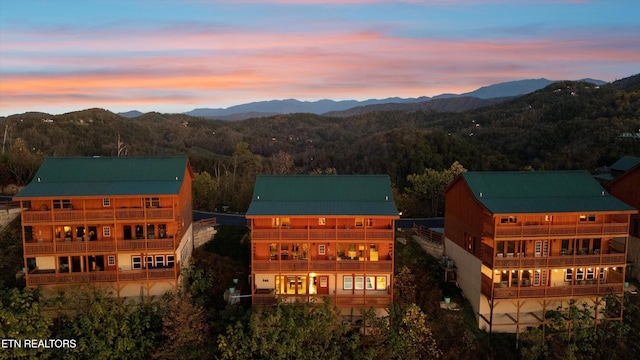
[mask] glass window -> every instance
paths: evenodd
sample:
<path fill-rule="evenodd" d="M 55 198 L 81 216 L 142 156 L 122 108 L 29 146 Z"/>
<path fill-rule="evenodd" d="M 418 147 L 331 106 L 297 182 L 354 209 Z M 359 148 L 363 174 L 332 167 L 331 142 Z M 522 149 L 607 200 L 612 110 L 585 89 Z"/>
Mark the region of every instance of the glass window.
<path fill-rule="evenodd" d="M 366 279 L 366 289 L 369 290 L 374 290 L 375 288 L 376 281 L 375 276 L 367 276 Z"/>
<path fill-rule="evenodd" d="M 353 277 L 351 276 L 344 276 L 343 279 L 343 287 L 345 290 L 349 290 L 353 289 Z"/>
<path fill-rule="evenodd" d="M 146 257 L 147 261 L 147 268 L 152 268 L 153 266 L 153 256 L 148 256 Z"/>
<path fill-rule="evenodd" d="M 105 237 L 109 237 L 111 236 L 110 227 L 108 226 L 104 226 L 103 229 L 103 236 Z"/>
<path fill-rule="evenodd" d="M 62 209 L 60 208 L 67 209 L 73 209 L 73 207 L 70 200 L 68 199 L 63 199 L 61 200 L 53 200 L 53 205 L 54 209 Z"/>
<path fill-rule="evenodd" d="M 103 198 L 103 207 L 110 207 L 110 198 Z"/>
<path fill-rule="evenodd" d="M 164 265 L 164 256 L 162 255 L 156 255 L 155 258 L 155 265 L 158 267 L 163 267 Z"/>
<path fill-rule="evenodd" d="M 382 290 L 386 289 L 386 277 L 384 276 L 379 276 L 375 279 L 377 279 L 377 285 L 376 285 L 378 290 Z"/>
<path fill-rule="evenodd" d="M 142 267 L 142 260 L 140 256 L 132 256 L 132 268 L 135 269 L 141 269 Z"/>
<path fill-rule="evenodd" d="M 167 255 L 167 267 L 173 268 L 174 266 L 174 255 Z"/>
<path fill-rule="evenodd" d="M 318 254 L 321 255 L 325 255 L 326 253 L 326 246 L 325 244 L 322 244 L 318 245 Z"/>
<path fill-rule="evenodd" d="M 356 276 L 355 279 L 355 289 L 358 290 L 363 290 L 364 288 L 364 277 L 362 276 Z"/>
<path fill-rule="evenodd" d="M 145 203 L 145 207 L 148 208 L 158 207 L 160 206 L 159 199 L 160 198 L 146 198 L 144 199 Z"/>
<path fill-rule="evenodd" d="M 364 218 L 355 218 L 355 226 L 358 227 L 363 227 L 364 223 Z"/>
<path fill-rule="evenodd" d="M 108 258 L 108 265 L 110 266 L 114 266 L 115 264 L 115 256 L 113 255 L 109 255 Z"/>
<path fill-rule="evenodd" d="M 565 281 L 571 282 L 572 280 L 573 273 L 573 269 L 566 269 L 565 276 Z"/>
<path fill-rule="evenodd" d="M 326 225 L 326 219 L 324 218 L 319 218 L 318 221 L 318 225 Z"/>

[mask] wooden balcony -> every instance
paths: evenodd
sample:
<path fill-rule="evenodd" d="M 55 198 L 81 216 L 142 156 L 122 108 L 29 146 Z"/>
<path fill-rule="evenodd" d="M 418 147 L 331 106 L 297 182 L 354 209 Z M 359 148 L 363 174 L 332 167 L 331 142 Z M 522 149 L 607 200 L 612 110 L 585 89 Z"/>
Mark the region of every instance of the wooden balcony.
<path fill-rule="evenodd" d="M 174 250 L 174 241 L 172 237 L 167 239 L 139 240 L 109 241 L 71 241 L 45 242 L 29 242 L 24 245 L 24 251 L 25 255 L 53 255 L 55 247 L 55 253 L 61 254 L 80 253 L 112 253 L 118 251 L 133 251 L 164 250 Z"/>
<path fill-rule="evenodd" d="M 391 302 L 391 296 L 389 295 L 382 296 L 376 295 L 372 295 L 360 296 L 356 295 L 350 296 L 341 295 L 334 298 L 335 304 L 339 306 L 347 306 L 368 307 L 370 306 L 379 308 L 388 306 Z"/>
<path fill-rule="evenodd" d="M 167 239 L 140 240 L 125 240 L 117 241 L 117 251 L 134 251 L 141 250 L 139 251 L 150 250 L 174 250 L 174 242 L 172 237 Z"/>
<path fill-rule="evenodd" d="M 130 270 L 128 271 L 103 271 L 87 272 L 67 273 L 41 272 L 35 272 L 27 275 L 27 285 L 33 286 L 55 284 L 77 283 L 90 282 L 105 282 L 128 281 L 154 280 L 171 279 L 175 279 L 176 270 L 173 268 L 160 268 L 158 269 Z"/>
<path fill-rule="evenodd" d="M 618 294 L 622 293 L 624 284 L 618 279 L 613 278 L 607 282 L 603 280 L 585 280 L 573 285 L 551 287 L 547 286 L 513 286 L 509 287 L 502 285 L 494 284 L 493 295 L 494 299 L 538 298 L 561 297 L 569 297 L 591 295 L 606 295 L 612 292 Z M 492 280 L 483 274 L 481 286 L 482 293 L 486 295 L 491 293 Z"/>
<path fill-rule="evenodd" d="M 495 229 L 495 238 L 518 238 L 541 237 L 566 236 L 601 235 L 624 235 L 628 234 L 628 223 L 623 223 L 589 224 L 567 225 L 498 225 Z"/>
<path fill-rule="evenodd" d="M 558 256 L 534 257 L 514 256 L 516 257 L 495 257 L 492 268 L 497 269 L 508 268 L 506 269 L 517 268 L 553 267 L 591 266 L 603 266 L 620 265 L 626 263 L 626 258 L 624 253 L 615 253 L 611 254 L 572 255 Z"/>
<path fill-rule="evenodd" d="M 308 302 L 321 303 L 324 297 L 329 297 L 335 305 L 342 306 L 367 307 L 373 307 L 382 308 L 388 306 L 391 302 L 391 295 L 341 295 L 337 296 L 333 295 L 309 294 L 281 294 L 275 295 L 272 291 L 262 290 L 258 290 L 252 297 L 253 304 L 268 305 L 275 305 L 278 300 L 288 303 L 299 302 Z"/>
<path fill-rule="evenodd" d="M 119 208 L 121 209 L 92 210 L 94 209 L 80 210 L 58 209 L 52 210 L 27 210 L 23 211 L 22 216 L 24 223 L 38 223 L 63 222 L 98 221 L 133 220 L 172 220 L 174 217 L 173 208 Z"/>
<path fill-rule="evenodd" d="M 284 260 L 280 261 L 276 260 L 253 260 L 252 267 L 254 271 L 264 272 L 297 271 L 360 271 L 383 272 L 389 273 L 393 271 L 393 264 L 391 260 L 371 261 L 345 260 Z"/>
<path fill-rule="evenodd" d="M 393 241 L 393 229 L 365 229 L 361 228 L 351 229 L 302 229 L 280 228 L 272 228 L 268 229 L 252 229 L 252 239 L 255 240 L 343 240 L 362 240 L 366 239 L 385 240 Z"/>
<path fill-rule="evenodd" d="M 34 255 L 49 254 L 53 254 L 54 250 L 54 246 L 53 242 L 33 242 L 31 243 L 26 243 L 24 246 L 24 251 L 25 255 Z"/>

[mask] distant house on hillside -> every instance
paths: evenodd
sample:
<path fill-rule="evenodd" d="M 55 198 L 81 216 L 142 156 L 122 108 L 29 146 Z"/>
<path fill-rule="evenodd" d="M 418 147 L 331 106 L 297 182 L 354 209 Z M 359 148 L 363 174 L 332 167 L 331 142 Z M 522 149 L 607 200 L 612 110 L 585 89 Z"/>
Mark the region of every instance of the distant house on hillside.
<path fill-rule="evenodd" d="M 596 304 L 600 298 L 611 293 L 622 296 L 624 288 L 630 214 L 636 214 L 637 210 L 610 195 L 585 171 L 549 171 L 545 172 L 466 172 L 458 176 L 446 191 L 445 232 L 445 253 L 456 263 L 458 284 L 476 313 L 479 327 L 501 332 L 519 332 L 530 326 L 538 326 L 544 323 L 546 311 L 566 306 L 571 298 L 581 303 Z M 622 319 L 622 313 L 614 318 Z"/>
<path fill-rule="evenodd" d="M 372 307 L 382 311 L 392 302 L 393 282 L 394 220 L 398 218 L 398 212 L 393 200 L 389 178 L 385 175 L 360 175 L 346 176 L 340 175 L 286 176 L 257 176 L 252 201 L 246 216 L 251 227 L 252 259 L 252 298 L 254 304 L 274 304 L 277 298 L 284 302 L 318 302 L 327 297 L 342 310 L 342 315 L 360 315 L 360 309 Z"/>
<path fill-rule="evenodd" d="M 181 267 L 187 265 L 192 249 L 192 230 L 191 185 L 193 178 L 192 170 L 186 157 L 124 157 L 62 158 L 51 157 L 46 159 L 35 175 L 34 180 L 13 198 L 21 204 L 23 247 L 27 286 L 53 288 L 70 284 L 88 282 L 110 287 L 120 297 L 160 295 L 177 287 Z"/>

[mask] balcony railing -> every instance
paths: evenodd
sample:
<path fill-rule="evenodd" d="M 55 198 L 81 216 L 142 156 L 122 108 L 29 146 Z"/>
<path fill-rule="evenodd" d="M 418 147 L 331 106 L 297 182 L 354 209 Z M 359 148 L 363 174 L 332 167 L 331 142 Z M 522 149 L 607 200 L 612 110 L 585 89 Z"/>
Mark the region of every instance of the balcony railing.
<path fill-rule="evenodd" d="M 568 267 L 582 265 L 580 266 L 616 265 L 624 264 L 626 260 L 625 254 L 621 253 L 616 253 L 612 254 L 578 255 L 552 256 L 542 257 L 526 257 L 522 256 L 508 257 L 495 257 L 493 268 L 521 268 L 544 267 Z"/>
<path fill-rule="evenodd" d="M 313 302 L 320 303 L 324 297 L 329 297 L 335 305 L 346 306 L 352 306 L 367 307 L 371 306 L 376 307 L 386 307 L 391 301 L 391 295 L 353 295 L 341 295 L 337 296 L 333 295 L 311 294 L 306 294 L 302 295 L 298 294 L 282 294 L 276 295 L 272 293 L 257 293 L 252 295 L 253 304 L 268 305 L 275 305 L 279 298 L 283 302 Z"/>
<path fill-rule="evenodd" d="M 56 253 L 89 253 L 104 252 L 148 250 L 174 250 L 174 241 L 172 237 L 167 239 L 141 240 L 107 241 L 71 241 L 45 242 L 29 242 L 24 245 L 24 249 L 25 255 L 41 255 L 54 254 L 54 248 Z"/>
<path fill-rule="evenodd" d="M 25 243 L 24 248 L 25 255 L 53 254 L 54 250 L 54 244 L 51 242 L 46 243 L 44 242 L 39 242 L 35 243 Z"/>
<path fill-rule="evenodd" d="M 145 280 L 174 279 L 176 272 L 174 268 L 161 268 L 157 269 L 132 270 L 124 271 L 102 271 L 88 272 L 66 273 L 31 273 L 27 275 L 27 285 L 41 285 L 67 283 L 98 282 L 107 282 L 126 281 Z"/>
<path fill-rule="evenodd" d="M 619 234 L 623 235 L 628 233 L 628 223 L 608 223 L 604 224 L 589 224 L 567 225 L 498 225 L 495 229 L 495 238 L 520 237 L 535 237 L 539 236 L 543 237 L 554 236 L 569 236 L 592 235 L 608 235 Z"/>
<path fill-rule="evenodd" d="M 602 279 L 599 281 L 595 280 L 586 280 L 574 285 L 556 286 L 552 287 L 546 286 L 513 286 L 509 287 L 496 284 L 494 285 L 493 294 L 494 299 L 536 298 L 553 297 L 562 297 L 592 295 L 604 295 L 612 292 L 617 293 L 622 293 L 624 284 L 612 278 L 609 282 Z M 481 286 L 484 295 L 491 293 L 492 280 L 483 274 Z"/>
<path fill-rule="evenodd" d="M 44 210 L 27 210 L 23 211 L 22 216 L 25 223 L 51 222 L 52 220 L 56 222 L 74 222 L 86 220 L 89 221 L 97 221 L 104 220 L 108 221 L 121 220 L 140 220 L 144 219 L 159 220 L 170 220 L 174 218 L 173 208 L 118 208 L 120 209 L 92 210 L 70 210 L 66 209 Z"/>
<path fill-rule="evenodd" d="M 362 271 L 385 272 L 393 272 L 393 264 L 391 260 L 368 261 L 348 260 L 284 260 L 280 261 L 276 260 L 253 260 L 252 267 L 255 271 L 337 271 Z"/>
<path fill-rule="evenodd" d="M 173 237 L 168 239 L 139 240 L 123 240 L 117 242 L 117 251 L 125 251 L 146 250 L 144 249 L 153 250 L 173 250 L 174 246 Z"/>
<path fill-rule="evenodd" d="M 306 239 L 319 240 L 362 240 L 366 239 L 393 240 L 393 229 L 364 229 L 360 228 L 354 229 L 301 229 L 279 228 L 273 229 L 252 229 L 252 239 L 257 240 L 274 240 L 281 239 L 302 240 Z"/>

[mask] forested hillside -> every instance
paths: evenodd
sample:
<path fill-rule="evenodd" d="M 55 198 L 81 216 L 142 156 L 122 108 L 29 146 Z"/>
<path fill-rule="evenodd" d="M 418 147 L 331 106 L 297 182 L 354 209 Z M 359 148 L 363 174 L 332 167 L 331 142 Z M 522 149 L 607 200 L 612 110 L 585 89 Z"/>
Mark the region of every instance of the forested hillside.
<path fill-rule="evenodd" d="M 3 185 L 14 182 L 24 183 L 33 172 L 20 167 L 33 166 L 43 156 L 115 156 L 118 152 L 118 136 L 122 143 L 121 152 L 133 156 L 188 154 L 202 184 L 214 187 L 213 200 L 195 206 L 211 208 L 229 204 L 234 211 L 244 211 L 248 205 L 255 173 L 388 173 L 397 189 L 401 208 L 411 209 L 413 213 L 438 213 L 432 209 L 423 209 L 402 196 L 415 185 L 407 180 L 410 174 L 424 174 L 427 169 L 443 171 L 457 161 L 467 170 L 528 170 L 585 169 L 593 172 L 599 167 L 609 165 L 622 155 L 640 156 L 640 141 L 619 134 L 640 132 L 640 74 L 602 86 L 579 82 L 558 82 L 536 92 L 496 105 L 465 112 L 405 111 L 378 111 L 346 117 L 328 117 L 310 114 L 293 114 L 231 122 L 176 115 L 149 113 L 130 119 L 97 108 L 54 116 L 40 113 L 25 113 L 0 119 L 0 123 L 6 130 L 3 161 L 0 177 Z"/>

